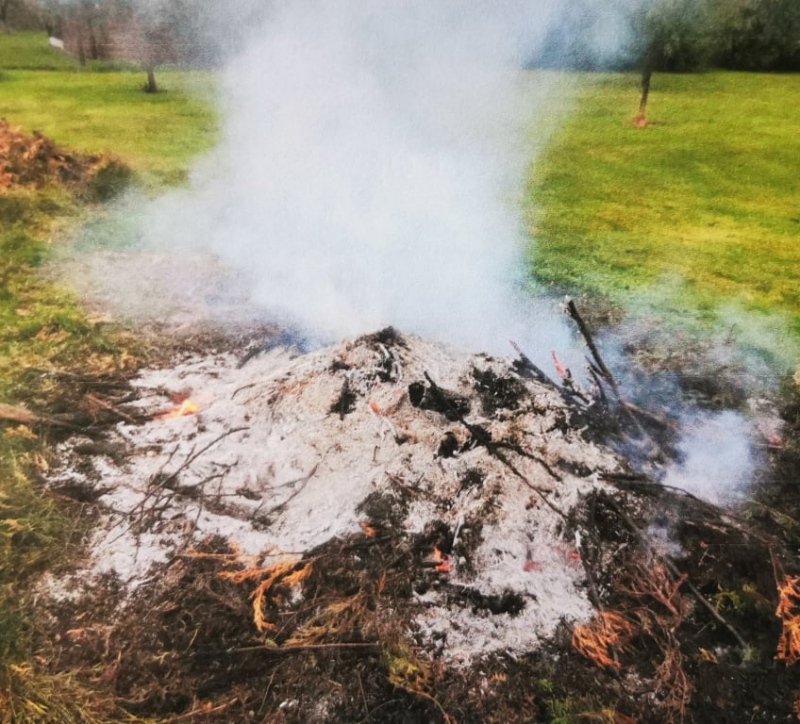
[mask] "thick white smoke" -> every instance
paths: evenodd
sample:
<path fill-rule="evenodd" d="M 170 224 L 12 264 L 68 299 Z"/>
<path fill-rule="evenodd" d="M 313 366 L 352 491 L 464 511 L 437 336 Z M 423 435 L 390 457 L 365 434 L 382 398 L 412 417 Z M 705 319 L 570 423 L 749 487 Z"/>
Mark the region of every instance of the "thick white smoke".
<path fill-rule="evenodd" d="M 222 36 L 244 16 L 261 20 L 240 38 L 248 39 L 221 72 L 222 139 L 212 155 L 194 170 L 189 187 L 166 195 L 136 212 L 144 254 L 102 256 L 95 268 L 132 313 L 171 304 L 161 290 L 203 302 L 205 310 L 229 319 L 232 305 L 244 318 L 256 312 L 326 341 L 387 326 L 492 352 L 509 353 L 508 337 L 518 340 L 527 354 L 545 369 L 552 369 L 550 349 L 579 375 L 585 349 L 577 343 L 557 304 L 526 293 L 525 235 L 520 220 L 520 199 L 525 171 L 559 119 L 553 108 L 563 108 L 568 79 L 564 74 L 521 71 L 549 31 L 557 28 L 567 0 L 393 0 L 297 0 L 271 3 L 254 14 L 252 0 L 239 0 L 230 6 L 231 23 L 221 23 Z M 666 482 L 718 500 L 750 478 L 754 463 L 747 441 L 749 425 L 734 412 L 693 417 L 679 446 L 685 460 L 665 471 Z M 604 54 L 625 44 L 624 2 L 616 2 L 593 28 L 593 41 Z M 737 453 L 720 466 L 713 457 L 725 430 Z M 222 263 L 208 268 L 208 253 Z M 187 272 L 179 277 L 177 261 Z"/>
<path fill-rule="evenodd" d="M 670 466 L 662 483 L 687 491 L 715 504 L 722 505 L 734 503 L 742 496 L 757 466 L 752 440 L 752 429 L 742 416 L 731 410 L 715 414 L 699 413 L 683 421 L 681 438 L 678 447 L 683 459 L 680 463 Z"/>
<path fill-rule="evenodd" d="M 236 283 L 249 286 L 254 299 L 273 314 L 323 337 L 357 334 L 389 323 L 410 331 L 483 347 L 507 350 L 506 338 L 537 329 L 543 348 L 566 348 L 568 335 L 548 307 L 522 295 L 524 237 L 520 228 L 518 193 L 535 144 L 522 137 L 554 88 L 558 75 L 520 73 L 525 60 L 545 33 L 558 3 L 515 0 L 484 2 L 401 0 L 392 3 L 341 1 L 279 3 L 246 47 L 225 69 L 222 81 L 223 136 L 219 148 L 193 175 L 191 188 L 158 201 L 146 221 L 146 240 L 154 245 L 208 250 L 243 274 Z M 536 126 L 543 138 L 548 123 Z"/>

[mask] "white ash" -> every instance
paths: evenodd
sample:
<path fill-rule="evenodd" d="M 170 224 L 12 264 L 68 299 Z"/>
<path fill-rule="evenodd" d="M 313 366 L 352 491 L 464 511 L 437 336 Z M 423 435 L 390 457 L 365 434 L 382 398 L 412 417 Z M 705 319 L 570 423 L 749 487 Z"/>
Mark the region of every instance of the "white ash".
<path fill-rule="evenodd" d="M 189 395 L 200 408 L 199 414 L 116 426 L 112 442 L 124 441 L 129 451 L 123 458 L 91 458 L 94 474 L 73 440 L 60 446 L 61 468 L 53 470 L 52 483 L 92 485 L 104 490 L 105 518 L 91 545 L 91 575 L 115 573 L 131 590 L 158 572 L 158 564 L 210 535 L 221 535 L 251 555 L 303 554 L 333 538 L 361 531 L 359 505 L 373 492 L 396 494 L 401 487 L 415 495 L 401 524 L 410 535 L 439 520 L 458 536 L 442 586 L 422 597 L 415 626 L 419 637 L 439 640 L 443 655 L 455 663 L 493 650 L 526 651 L 552 632 L 561 620 L 585 620 L 591 613 L 575 539 L 562 531 L 564 515 L 599 483 L 591 472 L 619 470 L 619 461 L 612 453 L 588 442 L 566 422 L 569 414 L 557 393 L 529 380 L 516 409 L 499 409 L 485 417 L 472 376 L 473 368 L 514 377 L 510 364 L 480 355 L 472 356 L 405 335 L 392 343 L 365 337 L 299 357 L 282 348 L 260 355 L 240 368 L 232 354 L 187 357 L 170 369 L 146 370 L 134 383 L 143 393 L 138 404 L 148 413 L 173 409 L 177 398 Z M 527 456 L 503 447 L 503 455 L 516 472 L 485 447 L 477 445 L 445 458 L 436 453 L 447 432 L 463 445 L 469 435 L 465 426 L 437 412 L 412 406 L 407 385 L 425 380 L 425 372 L 440 386 L 470 400 L 469 423 L 486 428 L 494 441 L 510 441 L 526 451 Z M 466 587 L 488 597 L 511 592 L 525 602 L 518 614 L 490 613 L 452 604 L 444 593 L 446 587 Z M 351 410 L 331 410 L 346 384 L 354 396 Z M 482 533 L 468 552 L 464 542 L 479 525 Z M 464 485 L 470 471 L 481 471 L 478 484 Z"/>

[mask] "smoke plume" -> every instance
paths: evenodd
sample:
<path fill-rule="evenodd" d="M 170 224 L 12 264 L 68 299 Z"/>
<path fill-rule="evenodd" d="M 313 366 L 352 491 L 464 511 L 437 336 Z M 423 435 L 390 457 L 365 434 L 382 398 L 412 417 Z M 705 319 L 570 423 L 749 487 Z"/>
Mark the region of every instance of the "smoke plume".
<path fill-rule="evenodd" d="M 527 243 L 519 212 L 524 173 L 557 121 L 570 89 L 564 74 L 521 71 L 554 38 L 568 3 L 564 0 L 455 1 L 297 0 L 271 3 L 258 10 L 248 1 L 232 5 L 227 23 L 220 17 L 203 25 L 206 31 L 219 21 L 221 40 L 214 54 L 231 54 L 221 74 L 222 137 L 215 151 L 194 169 L 189 187 L 167 194 L 137 211 L 139 244 L 162 273 L 161 283 L 144 287 L 125 261 L 101 267 L 118 298 L 135 300 L 152 311 L 152 300 L 166 289 L 202 300 L 212 314 L 257 314 L 325 342 L 395 324 L 401 330 L 492 352 L 509 353 L 508 338 L 515 338 L 538 365 L 551 370 L 550 349 L 577 374 L 583 366 L 583 354 L 555 301 L 530 293 L 525 257 Z M 733 429 L 738 451 L 722 477 L 738 486 L 753 471 L 745 421 L 734 413 L 703 415 L 693 410 L 680 416 L 695 432 L 678 445 L 685 462 L 665 472 L 668 483 L 700 492 L 708 462 L 704 451 L 716 447 L 720 429 Z M 589 42 L 605 56 L 626 44 L 624 13 L 610 11 L 591 27 Z M 724 498 L 716 479 L 707 495 L 715 500 Z M 246 33 L 234 19 L 253 19 Z M 205 277 L 206 259 L 212 257 L 214 273 Z"/>
<path fill-rule="evenodd" d="M 337 1 L 277 3 L 242 51 L 228 62 L 221 79 L 222 139 L 215 153 L 196 169 L 188 189 L 164 197 L 149 210 L 144 227 L 145 244 L 189 252 L 206 251 L 239 272 L 236 283 L 274 317 L 326 339 L 355 334 L 393 323 L 404 330 L 507 352 L 507 336 L 527 335 L 542 360 L 551 347 L 567 347 L 570 338 L 548 304 L 525 293 L 524 245 L 518 198 L 532 149 L 546 139 L 548 99 L 564 90 L 564 77 L 539 72 L 534 80 L 519 71 L 545 35 L 559 2 L 471 2 L 407 0 L 392 3 Z"/>

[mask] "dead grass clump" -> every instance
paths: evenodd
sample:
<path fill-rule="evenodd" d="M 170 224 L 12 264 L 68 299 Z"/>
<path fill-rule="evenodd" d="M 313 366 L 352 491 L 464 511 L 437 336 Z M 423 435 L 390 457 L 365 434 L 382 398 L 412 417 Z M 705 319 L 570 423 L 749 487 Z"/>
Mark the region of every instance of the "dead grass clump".
<path fill-rule="evenodd" d="M 688 578 L 685 574 L 678 577 L 672 575 L 661 561 L 654 559 L 647 559 L 638 562 L 630 568 L 627 581 L 619 587 L 619 591 L 635 599 L 658 603 L 662 609 L 662 615 L 651 611 L 657 619 L 662 620 L 666 618 L 663 614 L 664 609 L 671 620 L 669 625 L 675 628 L 679 626 L 685 617 L 686 605 L 680 593 L 681 588 Z"/>
<path fill-rule="evenodd" d="M 249 582 L 258 582 L 250 597 L 253 602 L 253 622 L 260 633 L 276 630 L 276 625 L 268 619 L 268 607 L 276 608 L 285 604 L 287 591 L 299 585 L 310 576 L 313 569 L 313 560 L 291 561 L 283 561 L 263 567 L 255 566 L 253 556 L 245 556 L 235 547 L 232 552 L 224 554 L 190 553 L 188 557 L 219 561 L 228 566 L 246 566 L 240 570 L 219 572 L 219 577 L 236 585 L 240 585 Z"/>
<path fill-rule="evenodd" d="M 383 642 L 382 661 L 389 682 L 392 686 L 416 697 L 430 702 L 435 706 L 442 718 L 443 724 L 455 724 L 455 720 L 449 715 L 434 694 L 437 680 L 441 674 L 438 667 L 433 663 L 422 658 L 406 643 L 401 635 L 397 634 L 385 633 Z"/>
<path fill-rule="evenodd" d="M 297 586 L 310 575 L 312 567 L 312 561 L 299 562 L 292 561 L 278 563 L 262 568 L 253 568 L 234 572 L 226 571 L 219 574 L 221 578 L 228 580 L 237 585 L 249 581 L 260 581 L 250 596 L 253 601 L 253 619 L 258 632 L 272 631 L 276 628 L 275 624 L 267 620 L 267 608 L 270 603 L 274 606 L 281 606 L 285 601 L 285 590 Z"/>
<path fill-rule="evenodd" d="M 121 163 L 99 155 L 88 155 L 69 153 L 44 136 L 35 131 L 33 135 L 26 135 L 20 127 L 10 125 L 5 119 L 0 119 L 0 193 L 16 189 L 40 189 L 54 182 L 70 187 L 82 187 L 89 191 L 94 200 L 107 200 L 130 184 L 131 174 L 129 169 Z"/>
<path fill-rule="evenodd" d="M 40 672 L 30 665 L 10 665 L 0 671 L 0 724 L 74 724 L 78 722 L 85 724 L 98 724 L 109 721 L 122 722 L 147 722 L 123 711 L 116 704 L 111 694 L 85 688 L 75 677 L 65 673 L 55 674 Z"/>
<path fill-rule="evenodd" d="M 332 602 L 298 628 L 286 641 L 286 646 L 314 646 L 329 643 L 341 643 L 353 638 L 354 634 L 363 633 L 364 622 L 367 617 L 367 602 L 365 592 L 361 591 L 353 596 Z"/>
<path fill-rule="evenodd" d="M 782 632 L 780 637 L 776 659 L 785 661 L 787 665 L 792 665 L 800 659 L 800 576 L 796 577 L 784 576 L 782 583 L 779 587 L 779 603 L 775 614 L 782 622 Z"/>
<path fill-rule="evenodd" d="M 664 704 L 666 709 L 683 720 L 685 716 L 687 707 L 691 700 L 694 687 L 689 679 L 683 666 L 684 658 L 677 642 L 673 641 L 663 650 L 663 660 L 656 672 L 656 682 L 659 690 L 664 697 Z"/>

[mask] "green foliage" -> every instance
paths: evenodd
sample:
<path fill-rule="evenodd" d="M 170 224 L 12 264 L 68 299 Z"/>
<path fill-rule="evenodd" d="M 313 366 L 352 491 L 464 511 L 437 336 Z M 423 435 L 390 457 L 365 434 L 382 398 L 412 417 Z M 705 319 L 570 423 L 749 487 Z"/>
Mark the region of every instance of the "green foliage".
<path fill-rule="evenodd" d="M 536 67 L 589 70 L 624 70 L 639 67 L 647 61 L 655 71 L 687 72 L 710 67 L 766 71 L 800 71 L 800 3 L 795 0 L 613 0 L 602 5 L 590 0 L 575 0 L 560 7 L 560 15 L 550 25 L 541 50 L 531 62 Z"/>
<path fill-rule="evenodd" d="M 655 70 L 681 72 L 692 71 L 705 67 L 711 60 L 714 54 L 713 21 L 708 3 L 703 0 L 659 0 L 651 3 L 642 3 L 633 12 L 633 46 L 629 51 L 632 58 L 638 58 Z"/>
<path fill-rule="evenodd" d="M 713 596 L 714 607 L 717 612 L 723 612 L 727 610 L 739 611 L 744 607 L 744 603 L 740 595 L 735 591 L 731 591 L 723 590 Z"/>
<path fill-rule="evenodd" d="M 532 269 L 540 280 L 604 294 L 622 305 L 645 301 L 676 318 L 715 318 L 729 302 L 758 316 L 776 313 L 787 320 L 795 340 L 800 339 L 800 158 L 795 151 L 797 126 L 793 100 L 800 92 L 800 76 L 774 76 L 716 73 L 706 75 L 654 76 L 649 127 L 639 130 L 630 123 L 638 100 L 637 75 L 605 75 L 587 79 L 576 113 L 555 135 L 544 156 L 531 171 L 527 208 L 535 244 Z M 775 344 L 786 343 L 786 327 L 778 325 Z"/>
<path fill-rule="evenodd" d="M 771 70 L 800 71 L 800 4 L 795 0 L 716 0 L 715 16 L 722 30 L 719 34 L 716 51 L 717 61 L 722 67 L 744 70 Z"/>

